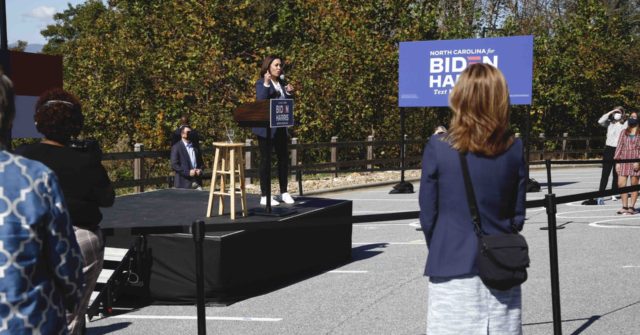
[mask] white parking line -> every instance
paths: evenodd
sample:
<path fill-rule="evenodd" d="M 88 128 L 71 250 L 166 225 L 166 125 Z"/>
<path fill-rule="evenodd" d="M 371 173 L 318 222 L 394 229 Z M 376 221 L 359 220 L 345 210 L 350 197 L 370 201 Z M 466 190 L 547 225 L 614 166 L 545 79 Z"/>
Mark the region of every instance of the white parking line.
<path fill-rule="evenodd" d="M 368 273 L 368 271 L 362 270 L 331 270 L 333 271 L 328 271 L 328 273 L 349 274 L 357 274 Z"/>
<path fill-rule="evenodd" d="M 386 224 L 382 223 L 372 224 L 361 224 L 357 223 L 352 225 L 355 227 L 364 227 L 368 228 L 370 227 L 389 226 L 414 226 L 410 223 L 392 223 Z"/>
<path fill-rule="evenodd" d="M 640 266 L 634 265 L 624 265 L 626 266 L 622 266 L 622 268 L 640 268 Z"/>
<path fill-rule="evenodd" d="M 392 213 L 395 211 L 391 210 L 356 210 L 351 213 L 356 214 L 375 213 Z M 416 208 L 414 209 L 406 209 L 406 211 L 417 211 L 420 209 Z"/>
<path fill-rule="evenodd" d="M 567 203 L 563 205 L 570 206 L 578 207 L 593 208 L 597 208 L 616 207 L 621 207 L 621 202 L 611 202 L 611 201 L 607 199 L 606 202 L 610 203 L 609 204 L 601 205 L 581 205 L 582 201 Z"/>
<path fill-rule="evenodd" d="M 545 210 L 545 207 L 538 207 L 534 208 L 526 209 L 526 212 L 529 213 L 541 211 Z"/>
<path fill-rule="evenodd" d="M 161 319 L 168 320 L 196 320 L 198 316 L 177 316 L 155 315 L 116 315 L 109 318 L 126 319 L 144 319 L 157 320 Z M 278 322 L 284 320 L 281 318 L 267 318 L 245 317 L 214 317 L 208 316 L 205 320 L 212 321 L 237 321 L 260 322 Z"/>
<path fill-rule="evenodd" d="M 621 217 L 621 215 L 617 214 L 613 208 L 608 210 L 612 213 L 609 215 L 596 215 L 580 216 L 572 215 L 570 214 L 584 213 L 597 212 L 602 213 L 604 209 L 606 210 L 606 208 L 601 208 L 603 209 L 594 209 L 577 211 L 573 211 L 557 213 L 556 216 L 557 218 L 570 219 L 587 219 L 604 218 L 608 218 Z M 610 207 L 612 206 L 605 206 L 601 205 L 597 207 Z"/>
<path fill-rule="evenodd" d="M 373 242 L 353 242 L 352 245 L 366 245 L 375 244 L 396 245 L 425 245 L 425 240 L 413 240 L 415 241 L 401 242 L 387 242 L 383 241 Z"/>
<path fill-rule="evenodd" d="M 602 228 L 610 228 L 627 229 L 625 228 L 632 229 L 639 229 L 640 225 L 636 226 L 611 225 L 601 225 L 601 223 L 617 221 L 623 221 L 632 220 L 639 221 L 639 217 L 619 217 L 621 218 L 607 220 L 603 220 L 590 223 L 589 226 L 593 227 Z"/>

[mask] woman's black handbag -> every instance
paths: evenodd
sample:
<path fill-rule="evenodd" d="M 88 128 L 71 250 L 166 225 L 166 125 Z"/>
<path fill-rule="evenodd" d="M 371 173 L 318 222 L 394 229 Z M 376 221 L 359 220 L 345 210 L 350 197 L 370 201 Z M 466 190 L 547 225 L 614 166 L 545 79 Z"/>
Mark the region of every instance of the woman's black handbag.
<path fill-rule="evenodd" d="M 486 235 L 482 230 L 477 205 L 465 155 L 460 152 L 460 159 L 463 172 L 467 197 L 475 232 L 478 238 L 478 254 L 476 260 L 480 278 L 487 287 L 500 290 L 507 290 L 526 281 L 527 277 L 527 272 L 526 268 L 529 267 L 530 260 L 528 254 L 528 246 L 524 237 L 518 233 L 516 227 L 512 225 L 513 233 L 492 235 Z"/>

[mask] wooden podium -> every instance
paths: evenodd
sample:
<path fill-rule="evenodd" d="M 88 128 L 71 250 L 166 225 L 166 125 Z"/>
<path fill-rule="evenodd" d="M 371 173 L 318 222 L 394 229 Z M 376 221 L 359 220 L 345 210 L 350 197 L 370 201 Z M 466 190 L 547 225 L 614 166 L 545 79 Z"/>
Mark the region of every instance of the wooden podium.
<path fill-rule="evenodd" d="M 259 101 L 242 104 L 234 110 L 234 120 L 242 127 L 262 127 L 266 129 L 266 134 L 270 134 L 271 129 L 270 124 L 271 121 L 270 116 L 271 100 L 257 100 Z M 263 211 L 262 208 L 254 209 L 253 213 L 258 215 L 279 216 L 284 216 L 296 212 L 288 208 L 282 208 L 272 209 L 271 202 L 271 187 L 268 187 L 266 194 L 266 206 Z M 266 141 L 269 153 L 271 158 L 272 144 L 272 140 L 271 136 L 267 136 Z M 269 177 L 269 185 L 271 185 L 271 164 L 267 164 L 267 174 Z"/>
<path fill-rule="evenodd" d="M 242 127 L 262 127 L 269 128 L 270 124 L 270 100 L 259 100 L 259 101 L 242 104 L 234 110 L 234 120 Z"/>

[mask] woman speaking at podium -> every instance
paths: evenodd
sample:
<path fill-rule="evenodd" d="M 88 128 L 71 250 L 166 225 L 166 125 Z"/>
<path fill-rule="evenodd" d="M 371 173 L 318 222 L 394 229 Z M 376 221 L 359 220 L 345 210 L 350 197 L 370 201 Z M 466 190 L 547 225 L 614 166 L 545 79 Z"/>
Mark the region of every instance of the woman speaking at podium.
<path fill-rule="evenodd" d="M 272 137 L 272 145 L 275 150 L 278 161 L 278 175 L 280 190 L 280 196 L 276 199 L 272 197 L 271 202 L 272 206 L 278 205 L 280 201 L 289 204 L 293 204 L 294 200 L 287 191 L 288 177 L 288 161 L 287 138 L 288 136 L 286 128 L 278 128 L 270 129 L 270 134 L 267 134 L 266 128 L 253 128 L 252 132 L 258 136 L 260 155 L 259 176 L 260 180 L 261 196 L 260 204 L 265 206 L 267 201 L 266 194 L 271 182 L 268 172 L 268 165 L 271 164 L 271 153 L 267 145 L 267 136 Z M 276 56 L 270 55 L 265 58 L 262 64 L 260 72 L 260 78 L 256 83 L 256 100 L 279 99 L 289 99 L 293 97 L 294 88 L 284 80 L 283 63 L 281 58 Z"/>

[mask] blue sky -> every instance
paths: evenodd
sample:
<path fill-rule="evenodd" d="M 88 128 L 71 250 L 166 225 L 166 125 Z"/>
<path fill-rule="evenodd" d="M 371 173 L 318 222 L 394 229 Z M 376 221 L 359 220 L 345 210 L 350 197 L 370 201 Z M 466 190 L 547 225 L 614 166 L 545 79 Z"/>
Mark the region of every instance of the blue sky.
<path fill-rule="evenodd" d="M 47 42 L 39 32 L 48 25 L 54 22 L 52 18 L 55 13 L 64 11 L 68 6 L 68 4 L 75 5 L 86 2 L 84 0 L 5 0 L 7 13 L 7 32 L 9 45 L 15 43 L 19 40 L 27 41 L 30 44 L 44 44 Z"/>

